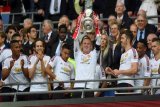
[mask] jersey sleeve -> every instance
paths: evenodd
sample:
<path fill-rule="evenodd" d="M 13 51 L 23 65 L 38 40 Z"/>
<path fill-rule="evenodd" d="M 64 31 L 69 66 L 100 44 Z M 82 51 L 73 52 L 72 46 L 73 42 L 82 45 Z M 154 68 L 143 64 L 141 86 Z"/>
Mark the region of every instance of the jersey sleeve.
<path fill-rule="evenodd" d="M 46 59 L 45 67 L 47 67 L 47 66 L 50 61 L 50 56 L 46 56 L 45 61 Z"/>
<path fill-rule="evenodd" d="M 8 69 L 10 66 L 10 61 L 7 59 L 5 59 L 2 64 L 2 69 Z"/>
<path fill-rule="evenodd" d="M 29 63 L 28 61 L 29 65 L 28 63 L 28 69 L 34 68 L 33 67 L 37 59 L 36 57 L 32 56 L 30 57 L 29 58 Z"/>
<path fill-rule="evenodd" d="M 49 62 L 48 64 L 53 68 L 56 66 L 58 60 L 58 56 L 54 57 L 52 57 Z"/>
<path fill-rule="evenodd" d="M 144 66 L 143 65 L 144 68 L 144 76 L 146 77 L 150 77 L 151 75 L 151 68 L 150 61 L 148 57 L 145 57 L 145 59 L 146 59 L 144 63 L 143 62 Z"/>
<path fill-rule="evenodd" d="M 106 79 L 105 73 L 103 68 L 99 65 L 97 65 L 96 68 L 96 75 L 97 75 L 99 79 Z"/>
<path fill-rule="evenodd" d="M 132 57 L 131 55 L 131 61 L 132 63 L 137 62 L 138 62 L 138 54 L 136 50 L 137 49 L 132 48 L 132 55 L 131 53 Z"/>
<path fill-rule="evenodd" d="M 70 63 L 71 70 L 70 74 L 71 72 L 70 77 L 71 75 L 70 79 L 72 80 L 75 79 L 75 73 L 74 66 L 71 64 Z"/>
<path fill-rule="evenodd" d="M 24 68 L 28 68 L 28 57 L 26 56 L 25 55 L 23 59 L 24 61 Z"/>

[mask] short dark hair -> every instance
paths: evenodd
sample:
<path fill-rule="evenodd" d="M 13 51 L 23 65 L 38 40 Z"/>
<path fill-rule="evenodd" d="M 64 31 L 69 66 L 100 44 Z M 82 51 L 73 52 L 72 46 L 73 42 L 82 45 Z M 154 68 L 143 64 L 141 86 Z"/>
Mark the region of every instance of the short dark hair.
<path fill-rule="evenodd" d="M 58 29 L 60 32 L 62 29 L 65 34 L 67 32 L 67 28 L 65 24 L 63 24 L 59 26 Z"/>
<path fill-rule="evenodd" d="M 38 29 L 35 27 L 37 26 L 32 25 L 31 27 L 27 29 L 27 33 L 30 33 L 32 28 Z"/>
<path fill-rule="evenodd" d="M 16 26 L 12 25 L 10 25 L 7 27 L 5 32 L 8 33 L 10 29 L 15 30 L 13 31 L 17 32 L 17 30 Z"/>
<path fill-rule="evenodd" d="M 66 43 L 65 42 L 62 46 L 62 49 L 66 49 L 71 50 L 70 45 Z"/>
<path fill-rule="evenodd" d="M 138 41 L 138 43 L 142 43 L 144 46 L 145 47 L 147 48 L 147 42 L 143 39 L 142 39 Z"/>
<path fill-rule="evenodd" d="M 14 33 L 11 39 L 11 40 L 15 40 L 16 37 L 21 37 L 19 33 L 15 33 L 15 35 Z"/>
<path fill-rule="evenodd" d="M 19 45 L 19 41 L 17 40 L 11 40 L 10 44 L 12 48 L 13 44 L 18 43 Z"/>
<path fill-rule="evenodd" d="M 123 28 L 122 28 L 120 32 L 121 36 L 123 35 L 121 34 L 125 34 L 127 39 L 130 39 L 130 43 L 132 43 L 133 37 L 133 35 L 131 31 L 127 29 Z"/>

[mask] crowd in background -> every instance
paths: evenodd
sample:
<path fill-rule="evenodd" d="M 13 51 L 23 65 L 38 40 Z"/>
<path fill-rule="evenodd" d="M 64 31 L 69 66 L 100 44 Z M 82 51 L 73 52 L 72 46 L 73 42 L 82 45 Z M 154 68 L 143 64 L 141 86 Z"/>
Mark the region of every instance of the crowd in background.
<path fill-rule="evenodd" d="M 158 0 L 102 0 L 77 0 L 2 0 L 0 3 L 1 7 L 0 34 L 0 63 L 1 93 L 49 91 L 53 90 L 88 89 L 92 89 L 116 87 L 131 87 L 154 86 L 160 86 L 159 79 L 129 80 L 120 80 L 111 82 L 105 81 L 101 82 L 71 83 L 63 83 L 63 81 L 78 80 L 91 80 L 117 78 L 122 79 L 128 78 L 159 77 L 160 69 L 160 29 L 159 18 L 160 9 Z M 28 95 L 18 95 L 17 100 L 21 101 L 24 100 L 39 100 L 48 99 L 71 98 L 80 98 L 83 96 L 81 92 L 69 93 L 59 93 L 49 94 L 41 93 L 36 95 L 32 94 Z M 94 24 L 92 25 L 93 29 L 90 31 L 83 26 L 86 24 L 84 20 L 88 13 L 88 9 L 92 9 L 90 18 L 93 18 Z M 7 8 L 7 12 L 14 13 L 21 13 L 23 14 L 16 15 L 14 19 L 14 23 L 11 23 L 13 16 L 9 16 L 8 25 L 5 29 L 3 26 L 3 22 L 6 17 L 2 12 L 6 12 L 6 6 Z M 86 97 L 96 97 L 105 96 L 105 92 L 87 92 L 83 95 Z M 117 91 L 119 93 L 126 93 L 130 92 L 142 94 L 142 95 L 151 93 L 147 90 L 127 90 Z M 60 83 L 48 84 L 47 83 L 41 84 L 35 84 L 29 85 L 27 83 L 42 82 L 48 82 L 53 81 L 60 81 Z M 2 96 L 2 101 L 13 101 L 13 96 Z M 34 22 L 42 22 L 42 29 L 34 25 Z M 34 20 L 31 19 L 27 12 L 36 12 L 34 15 Z M 11 84 L 13 83 L 26 83 L 27 85 L 3 85 L 4 84 Z M 52 21 L 58 21 L 56 28 L 53 25 Z M 159 88 L 153 92 L 159 95 Z M 40 36 L 38 31 L 42 31 Z M 108 20 L 99 20 L 104 18 Z M 76 37 L 72 36 L 77 33 Z M 23 26 L 18 24 L 23 23 Z"/>

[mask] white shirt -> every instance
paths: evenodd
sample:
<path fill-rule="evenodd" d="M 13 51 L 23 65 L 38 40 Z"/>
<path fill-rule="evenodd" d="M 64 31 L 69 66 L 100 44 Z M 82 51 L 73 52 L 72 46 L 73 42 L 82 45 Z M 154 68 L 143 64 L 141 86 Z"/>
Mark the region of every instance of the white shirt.
<path fill-rule="evenodd" d="M 160 59 L 156 60 L 154 57 L 153 59 L 151 59 L 150 63 L 151 61 L 151 65 L 152 77 L 160 77 L 159 73 L 158 75 L 158 71 L 160 64 Z M 152 79 L 151 84 L 153 86 L 155 86 L 160 85 L 160 83 L 159 79 Z"/>
<path fill-rule="evenodd" d="M 56 79 L 59 81 L 68 81 L 75 78 L 74 69 L 73 65 L 71 63 L 67 62 L 64 61 L 61 57 L 62 56 L 57 56 L 53 57 L 50 61 L 49 64 L 53 69 L 54 74 L 56 75 Z M 68 88 L 72 85 L 69 83 L 64 83 L 64 87 L 67 88 Z M 58 87 L 59 84 L 57 83 L 55 83 L 53 84 L 54 88 Z"/>
<path fill-rule="evenodd" d="M 102 80 L 106 79 L 105 73 L 103 68 L 101 66 L 97 64 L 96 66 L 95 79 L 95 80 L 99 80 L 98 79 L 100 80 Z M 100 84 L 100 82 L 98 81 L 99 82 L 94 82 L 94 86 L 93 89 L 98 89 Z"/>
<path fill-rule="evenodd" d="M 134 76 L 137 78 L 150 77 L 151 75 L 151 67 L 149 59 L 150 58 L 146 55 L 144 55 L 140 60 L 139 58 L 138 67 L 138 71 L 136 75 Z M 135 80 L 135 86 L 143 86 L 144 84 L 144 80 Z M 141 90 L 136 90 L 137 92 L 141 92 Z"/>
<path fill-rule="evenodd" d="M 138 55 L 136 49 L 132 48 L 130 49 L 126 52 L 121 55 L 120 66 L 119 70 L 127 70 L 131 68 L 131 64 L 136 62 L 137 64 L 138 62 Z M 132 85 L 133 87 L 134 85 L 134 80 L 118 80 L 118 84 L 123 83 L 127 83 Z M 132 78 L 135 76 L 133 75 L 129 76 L 121 74 L 117 77 L 120 78 L 124 79 L 123 78 L 125 79 L 126 78 Z"/>
<path fill-rule="evenodd" d="M 23 58 L 24 62 L 24 68 L 28 68 L 28 59 L 26 55 L 21 54 L 19 58 L 15 61 L 13 66 L 8 77 L 7 76 L 8 81 L 6 82 L 11 83 L 27 83 L 29 82 L 27 78 L 25 77 L 21 68 L 21 61 Z M 10 65 L 10 61 L 14 60 L 13 59 L 11 55 L 10 57 L 6 58 L 2 66 L 2 69 L 9 69 Z M 30 86 L 26 85 L 19 85 L 19 88 L 16 86 L 18 85 L 15 85 L 11 86 L 11 87 L 17 90 L 17 87 L 18 89 L 18 90 L 22 91 L 28 87 Z"/>
<path fill-rule="evenodd" d="M 91 51 L 89 54 L 83 54 L 80 49 L 77 53 L 76 58 L 75 56 L 76 66 L 76 73 L 75 80 L 93 80 L 95 79 L 95 75 L 97 62 L 97 54 L 96 50 Z M 83 88 L 85 87 L 85 83 L 84 82 L 82 83 L 76 83 L 75 82 L 74 87 L 79 88 Z M 86 88 L 88 88 L 93 89 L 94 87 L 94 82 L 87 82 Z"/>
<path fill-rule="evenodd" d="M 5 47 L 1 47 L 0 56 L 0 62 L 4 61 L 6 58 L 12 55 L 12 53 L 11 49 L 2 49 Z"/>
<path fill-rule="evenodd" d="M 59 40 L 59 43 L 56 50 L 55 54 L 56 56 L 60 56 L 61 50 L 63 43 L 63 41 Z"/>
<path fill-rule="evenodd" d="M 31 83 L 34 82 L 47 82 L 48 81 L 48 77 L 46 76 L 45 78 L 42 74 L 41 67 L 41 63 L 40 60 L 36 66 L 36 70 L 34 76 L 31 80 Z M 32 85 L 30 86 L 30 90 L 31 92 L 34 91 L 48 91 L 48 85 L 46 84 L 35 84 L 37 85 Z M 34 68 L 33 67 L 37 59 L 37 56 L 34 54 L 30 56 L 29 60 L 29 64 L 28 69 Z M 43 59 L 45 67 L 46 67 L 50 59 L 50 57 L 45 55 L 44 55 Z"/>
<path fill-rule="evenodd" d="M 54 6 L 55 0 L 51 0 L 50 7 L 50 14 L 56 14 L 60 13 L 61 1 L 62 0 L 57 0 L 58 4 L 58 8 L 57 11 L 54 10 Z"/>

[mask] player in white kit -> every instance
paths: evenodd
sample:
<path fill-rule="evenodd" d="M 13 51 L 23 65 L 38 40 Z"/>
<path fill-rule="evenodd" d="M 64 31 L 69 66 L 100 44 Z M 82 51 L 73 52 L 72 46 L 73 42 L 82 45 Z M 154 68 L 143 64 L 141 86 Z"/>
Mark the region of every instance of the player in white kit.
<path fill-rule="evenodd" d="M 12 42 L 11 40 L 11 45 L 12 55 L 4 60 L 2 67 L 2 79 L 7 81 L 5 81 L 6 84 L 15 83 L 26 83 L 30 82 L 28 80 L 29 75 L 28 72 L 28 59 L 26 55 L 21 54 L 20 50 L 21 48 L 19 42 L 20 41 L 14 40 Z M 29 85 L 11 85 L 10 88 L 11 90 L 9 91 L 14 92 L 25 92 L 29 90 Z M 25 100 L 25 96 L 20 96 L 20 94 L 17 98 L 17 100 Z"/>
<path fill-rule="evenodd" d="M 74 72 L 74 68 L 72 64 L 69 61 L 68 63 L 68 59 L 70 56 L 71 50 L 69 46 L 70 45 L 64 44 L 63 43 L 62 49 L 60 55 L 61 56 L 54 56 L 50 61 L 47 66 L 47 70 L 46 71 L 49 76 L 53 79 L 55 79 L 55 81 L 59 81 L 62 83 L 58 84 L 60 83 L 54 83 L 53 85 L 53 89 L 56 90 L 67 90 L 72 88 L 72 86 L 70 82 L 64 83 L 63 82 L 63 81 L 67 81 L 74 80 L 75 76 Z M 53 96 L 54 99 L 61 98 L 71 97 L 69 93 L 54 93 Z"/>
<path fill-rule="evenodd" d="M 121 44 L 125 51 L 121 56 L 120 65 L 119 69 L 111 70 L 113 69 L 108 70 L 111 72 L 115 75 L 118 76 L 119 79 L 126 79 L 126 78 L 129 80 L 118 80 L 117 88 L 118 87 L 133 87 L 134 85 L 134 80 L 130 80 L 128 79 L 135 77 L 133 76 L 137 73 L 138 67 L 138 55 L 136 49 L 132 48 L 132 41 L 133 37 L 131 32 L 130 31 L 126 29 L 122 29 L 121 32 Z M 129 90 L 127 89 L 125 90 L 120 90 L 116 92 L 133 92 L 133 90 Z"/>
<path fill-rule="evenodd" d="M 152 75 L 151 73 L 152 77 L 160 77 L 160 39 L 158 38 L 154 38 L 152 41 L 152 48 L 151 48 L 153 52 L 154 56 L 153 60 L 152 58 L 151 61 L 151 69 Z M 160 84 L 160 80 L 158 79 L 152 79 L 151 81 L 151 85 L 154 86 L 159 86 Z M 154 92 L 157 94 L 159 94 L 160 93 L 160 89 L 158 89 Z"/>
<path fill-rule="evenodd" d="M 47 65 L 50 60 L 50 57 L 44 54 L 45 44 L 44 46 L 44 41 L 40 40 L 36 40 L 38 41 L 35 41 L 34 46 L 35 54 L 31 55 L 29 58 L 29 68 L 28 66 L 29 72 L 29 76 L 31 80 L 31 84 L 33 82 L 37 83 L 35 82 L 46 82 L 48 81 L 48 77 L 45 72 L 46 68 Z M 30 92 L 44 91 L 48 91 L 49 90 L 48 88 L 48 84 L 46 83 L 42 84 L 34 84 L 30 86 Z M 33 100 L 41 100 L 48 99 L 48 94 L 32 94 L 34 95 L 30 95 L 30 99 Z"/>
<path fill-rule="evenodd" d="M 138 65 L 138 71 L 135 75 L 136 78 L 140 78 L 149 77 L 151 76 L 151 69 L 149 57 L 146 55 L 147 45 L 147 44 L 143 39 L 139 41 L 138 41 L 136 50 L 137 50 L 139 58 Z M 150 83 L 150 79 L 143 79 L 145 80 L 141 79 L 137 79 L 136 81 L 135 79 L 135 86 L 140 87 L 144 86 L 148 86 Z M 137 93 L 144 94 L 141 92 L 145 92 L 142 90 L 136 90 Z"/>

